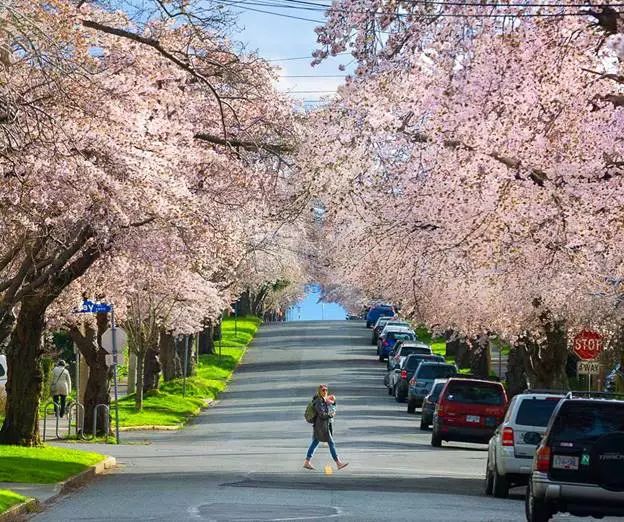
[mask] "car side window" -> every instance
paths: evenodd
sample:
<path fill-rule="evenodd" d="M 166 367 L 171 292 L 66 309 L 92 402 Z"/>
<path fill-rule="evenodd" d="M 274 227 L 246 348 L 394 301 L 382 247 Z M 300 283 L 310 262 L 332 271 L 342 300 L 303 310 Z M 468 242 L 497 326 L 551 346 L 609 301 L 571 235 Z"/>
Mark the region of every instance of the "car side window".
<path fill-rule="evenodd" d="M 514 397 L 509 403 L 507 409 L 503 422 L 505 422 L 506 423 L 510 421 L 511 415 L 515 405 L 517 401 L 517 397 Z"/>
<path fill-rule="evenodd" d="M 6 371 L 3 365 L 1 363 L 0 366 L 0 377 L 4 377 L 6 375 Z"/>

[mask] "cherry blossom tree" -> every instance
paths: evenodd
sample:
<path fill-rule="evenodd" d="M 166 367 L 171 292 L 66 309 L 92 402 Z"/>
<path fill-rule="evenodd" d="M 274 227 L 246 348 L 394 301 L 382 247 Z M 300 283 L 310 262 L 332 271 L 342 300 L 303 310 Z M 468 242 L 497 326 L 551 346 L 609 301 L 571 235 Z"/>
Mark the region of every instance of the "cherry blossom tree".
<path fill-rule="evenodd" d="M 463 16 L 481 8 L 447 7 L 437 15 L 425 12 L 428 6 L 371 4 L 359 7 L 358 15 L 340 1 L 330 10 L 328 24 L 319 31 L 321 43 L 328 47 L 317 55 L 340 52 L 350 44 L 361 65 L 334 105 L 314 115 L 317 128 L 306 141 L 321 149 L 310 168 L 318 178 L 317 195 L 326 201 L 326 236 L 330 238 L 335 282 L 361 289 L 362 294 L 401 302 L 414 317 L 439 330 L 452 329 L 472 337 L 491 331 L 525 347 L 534 384 L 560 384 L 566 380 L 562 372 L 567 354 L 566 331 L 590 324 L 609 333 L 621 320 L 618 292 L 610 282 L 621 274 L 620 222 L 622 218 L 620 85 L 617 76 L 620 64 L 600 16 L 523 17 L 511 8 L 507 18 Z M 390 35 L 375 39 L 379 27 Z M 402 16 L 400 9 L 415 14 Z"/>

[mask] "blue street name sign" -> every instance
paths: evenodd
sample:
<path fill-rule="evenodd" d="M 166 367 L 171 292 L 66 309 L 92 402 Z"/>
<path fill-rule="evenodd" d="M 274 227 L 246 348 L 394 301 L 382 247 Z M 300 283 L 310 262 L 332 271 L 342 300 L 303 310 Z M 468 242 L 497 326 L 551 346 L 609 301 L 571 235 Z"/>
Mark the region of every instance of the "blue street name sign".
<path fill-rule="evenodd" d="M 112 305 L 105 303 L 97 303 L 89 300 L 85 300 L 82 304 L 82 308 L 75 310 L 75 313 L 110 313 L 112 309 Z"/>

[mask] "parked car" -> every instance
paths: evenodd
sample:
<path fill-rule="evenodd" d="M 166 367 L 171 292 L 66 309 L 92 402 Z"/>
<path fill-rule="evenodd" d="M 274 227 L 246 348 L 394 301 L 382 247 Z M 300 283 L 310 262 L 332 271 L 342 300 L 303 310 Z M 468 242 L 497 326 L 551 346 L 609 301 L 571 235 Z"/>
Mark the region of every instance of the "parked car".
<path fill-rule="evenodd" d="M 525 503 L 526 518 L 530 522 L 547 522 L 557 512 L 568 512 L 575 516 L 624 516 L 624 400 L 610 400 L 606 398 L 575 398 L 569 393 L 555 408 L 543 439 L 537 448 L 529 481 Z"/>
<path fill-rule="evenodd" d="M 502 383 L 476 379 L 450 378 L 442 391 L 434 413 L 433 426 L 431 445 L 440 448 L 442 441 L 455 441 L 487 443 L 494 433 L 498 425 L 502 422 L 507 407 L 507 396 Z"/>
<path fill-rule="evenodd" d="M 376 323 L 377 319 L 381 316 L 389 316 L 391 317 L 395 315 L 395 311 L 393 307 L 389 305 L 378 305 L 371 308 L 368 312 L 366 316 L 366 327 L 370 328 Z"/>
<path fill-rule="evenodd" d="M 387 358 L 388 358 L 393 349 L 396 342 L 400 340 L 403 341 L 416 341 L 416 335 L 414 331 L 406 327 L 396 326 L 395 327 L 385 328 L 383 332 L 380 336 L 377 345 L 377 354 L 381 362 Z"/>
<path fill-rule="evenodd" d="M 395 344 L 393 350 L 391 351 L 387 360 L 387 370 L 391 370 L 400 366 L 401 362 L 409 355 L 414 354 L 433 355 L 432 350 L 430 346 L 419 341 L 406 341 L 398 340 Z"/>
<path fill-rule="evenodd" d="M 7 371 L 8 369 L 6 356 L 0 354 L 0 389 L 4 389 L 6 385 L 7 379 Z"/>
<path fill-rule="evenodd" d="M 420 427 L 421 430 L 427 430 L 433 421 L 433 414 L 441 392 L 445 385 L 448 379 L 435 379 L 431 390 L 423 401 L 422 407 Z"/>
<path fill-rule="evenodd" d="M 409 381 L 407 401 L 407 413 L 415 413 L 416 407 L 421 406 L 426 395 L 430 392 L 435 380 L 439 378 L 449 378 L 457 375 L 458 371 L 456 365 L 440 362 L 429 362 L 425 361 L 420 364 L 412 377 Z"/>
<path fill-rule="evenodd" d="M 403 320 L 398 319 L 395 317 L 383 316 L 378 319 L 374 326 L 372 331 L 371 344 L 376 345 L 379 337 L 386 327 L 391 326 L 391 327 L 396 326 L 406 327 L 409 328 L 410 326 L 408 322 Z"/>
<path fill-rule="evenodd" d="M 618 376 L 619 377 L 624 379 L 624 368 L 621 364 L 617 364 L 607 375 L 605 378 L 604 387 L 604 392 L 616 392 Z"/>
<path fill-rule="evenodd" d="M 563 394 L 527 391 L 514 397 L 510 402 L 502 424 L 496 430 L 494 435 L 489 442 L 486 470 L 485 493 L 501 498 L 506 498 L 510 487 L 526 484 L 532 468 L 532 461 L 537 447 L 546 431 L 546 427 L 555 408 L 559 402 L 563 398 Z"/>
<path fill-rule="evenodd" d="M 408 356 L 404 360 L 400 367 L 390 372 L 389 383 L 390 393 L 393 394 L 397 402 L 404 402 L 407 397 L 408 391 L 409 381 L 418 367 L 423 362 L 444 362 L 444 357 L 437 355 L 433 355 L 413 354 Z"/>

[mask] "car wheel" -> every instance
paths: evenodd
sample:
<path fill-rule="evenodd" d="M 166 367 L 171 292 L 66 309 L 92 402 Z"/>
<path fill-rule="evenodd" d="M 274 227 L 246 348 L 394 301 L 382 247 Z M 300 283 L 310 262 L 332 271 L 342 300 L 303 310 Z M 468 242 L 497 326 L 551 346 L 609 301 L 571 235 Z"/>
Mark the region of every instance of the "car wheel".
<path fill-rule="evenodd" d="M 499 474 L 497 470 L 492 470 L 493 478 L 493 493 L 496 498 L 507 498 L 509 491 L 509 483 L 507 477 L 504 475 Z"/>
<path fill-rule="evenodd" d="M 416 405 L 413 401 L 408 401 L 407 408 L 407 412 L 411 414 L 415 413 Z"/>
<path fill-rule="evenodd" d="M 486 467 L 484 491 L 486 496 L 491 496 L 493 493 L 493 474 L 490 468 L 490 461 L 488 457 Z"/>
<path fill-rule="evenodd" d="M 436 447 L 441 447 L 442 443 L 442 440 L 434 427 L 431 438 L 431 446 Z"/>
<path fill-rule="evenodd" d="M 379 361 L 382 362 L 384 361 L 384 356 L 381 354 L 379 354 L 378 357 Z"/>
<path fill-rule="evenodd" d="M 403 399 L 400 394 L 398 385 L 397 387 L 396 385 L 394 388 L 394 395 L 396 402 L 400 402 L 399 403 L 403 402 Z"/>
<path fill-rule="evenodd" d="M 532 490 L 531 479 L 529 477 L 529 485 L 527 488 L 527 493 L 525 499 L 525 511 L 527 522 L 548 522 L 551 518 L 553 513 L 551 508 L 547 503 L 540 499 L 535 498 Z"/>
<path fill-rule="evenodd" d="M 429 424 L 424 416 L 421 416 L 420 426 L 420 430 L 424 430 L 422 431 L 428 430 Z"/>

